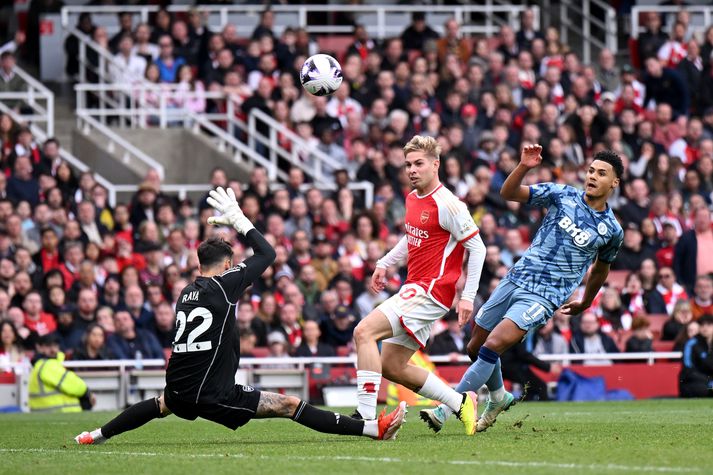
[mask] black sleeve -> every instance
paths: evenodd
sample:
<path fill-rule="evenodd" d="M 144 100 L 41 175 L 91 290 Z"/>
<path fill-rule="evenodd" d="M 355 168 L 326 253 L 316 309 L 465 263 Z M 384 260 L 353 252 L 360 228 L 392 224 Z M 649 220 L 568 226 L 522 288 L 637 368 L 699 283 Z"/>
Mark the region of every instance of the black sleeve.
<path fill-rule="evenodd" d="M 276 256 L 275 251 L 258 230 L 252 229 L 247 233 L 246 238 L 247 244 L 253 249 L 254 254 L 234 268 L 227 271 L 215 278 L 219 283 L 223 289 L 230 303 L 236 303 L 245 290 L 257 279 L 261 276 L 266 269 L 274 262 Z"/>

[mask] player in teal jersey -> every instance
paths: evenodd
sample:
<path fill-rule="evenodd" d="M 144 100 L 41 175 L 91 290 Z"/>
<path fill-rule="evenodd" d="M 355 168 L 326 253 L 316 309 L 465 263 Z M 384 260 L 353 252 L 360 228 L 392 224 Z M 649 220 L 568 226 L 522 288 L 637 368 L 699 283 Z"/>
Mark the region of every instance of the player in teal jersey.
<path fill-rule="evenodd" d="M 484 383 L 490 391 L 489 401 L 478 422 L 477 431 L 484 431 L 494 423 L 497 415 L 515 403 L 514 397 L 504 389 L 500 364 L 500 355 L 523 338 L 527 332 L 544 324 L 560 306 L 564 314 L 575 315 L 588 308 L 606 278 L 623 240 L 623 231 L 606 202 L 619 183 L 623 170 L 621 158 L 612 151 L 603 151 L 596 154 L 587 172 L 585 191 L 570 186 L 547 183 L 525 186 L 521 184 L 526 174 L 540 164 L 542 147 L 538 144 L 523 148 L 520 163 L 503 184 L 501 191 L 503 198 L 532 206 L 547 208 L 547 213 L 530 246 L 519 261 L 513 266 L 475 317 L 475 326 L 468 347 L 468 354 L 474 362 L 464 375 L 456 390 L 460 392 L 479 389 Z M 441 405 L 435 409 L 421 411 L 421 418 L 437 433 L 451 413 L 450 409 Z M 565 303 L 577 287 L 593 263 L 582 300 Z"/>

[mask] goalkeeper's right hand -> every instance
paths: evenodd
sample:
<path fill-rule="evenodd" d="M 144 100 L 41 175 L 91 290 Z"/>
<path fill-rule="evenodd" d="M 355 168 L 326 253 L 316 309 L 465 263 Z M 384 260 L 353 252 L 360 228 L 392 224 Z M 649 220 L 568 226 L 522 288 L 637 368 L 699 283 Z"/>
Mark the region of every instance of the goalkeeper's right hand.
<path fill-rule="evenodd" d="M 208 204 L 214 209 L 222 215 L 208 218 L 208 224 L 215 225 L 227 225 L 232 226 L 239 232 L 245 235 L 254 227 L 253 223 L 244 215 L 231 188 L 227 188 L 227 192 L 223 187 L 218 187 L 214 190 L 211 190 L 207 199 Z"/>

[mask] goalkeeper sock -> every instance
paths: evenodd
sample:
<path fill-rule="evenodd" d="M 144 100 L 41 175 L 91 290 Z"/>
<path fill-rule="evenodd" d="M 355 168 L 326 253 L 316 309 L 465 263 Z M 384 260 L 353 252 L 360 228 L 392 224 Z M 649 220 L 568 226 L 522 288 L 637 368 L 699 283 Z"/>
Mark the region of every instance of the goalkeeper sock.
<path fill-rule="evenodd" d="M 376 414 L 377 398 L 380 386 L 382 375 L 373 371 L 361 370 L 357 370 L 357 387 L 358 405 L 357 410 L 363 419 L 368 420 L 376 419 Z"/>
<path fill-rule="evenodd" d="M 161 417 L 160 404 L 157 398 L 151 398 L 135 404 L 125 410 L 106 424 L 100 429 L 101 434 L 104 438 L 108 439 L 114 436 L 139 427 L 154 419 Z"/>
<path fill-rule="evenodd" d="M 376 437 L 378 434 L 378 426 L 376 421 L 365 421 L 354 419 L 344 415 L 319 409 L 301 400 L 295 413 L 292 417 L 294 421 L 311 429 L 324 433 L 344 435 L 354 435 L 359 436 L 363 435 Z"/>

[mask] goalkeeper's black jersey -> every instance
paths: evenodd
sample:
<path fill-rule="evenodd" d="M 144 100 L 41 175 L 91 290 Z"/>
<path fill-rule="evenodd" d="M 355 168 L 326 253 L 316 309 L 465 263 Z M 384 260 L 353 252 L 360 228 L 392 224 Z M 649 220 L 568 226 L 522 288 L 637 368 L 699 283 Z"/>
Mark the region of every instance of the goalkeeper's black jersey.
<path fill-rule="evenodd" d="M 176 306 L 176 331 L 173 344 L 173 350 L 166 373 L 166 390 L 171 392 L 171 397 L 188 402 L 212 403 L 224 399 L 233 389 L 239 361 L 239 341 L 236 329 L 235 305 L 244 292 L 264 271 L 274 261 L 275 253 L 271 246 L 257 230 L 251 230 L 245 238 L 256 253 L 237 266 L 219 275 L 208 277 L 199 277 L 182 290 Z"/>

